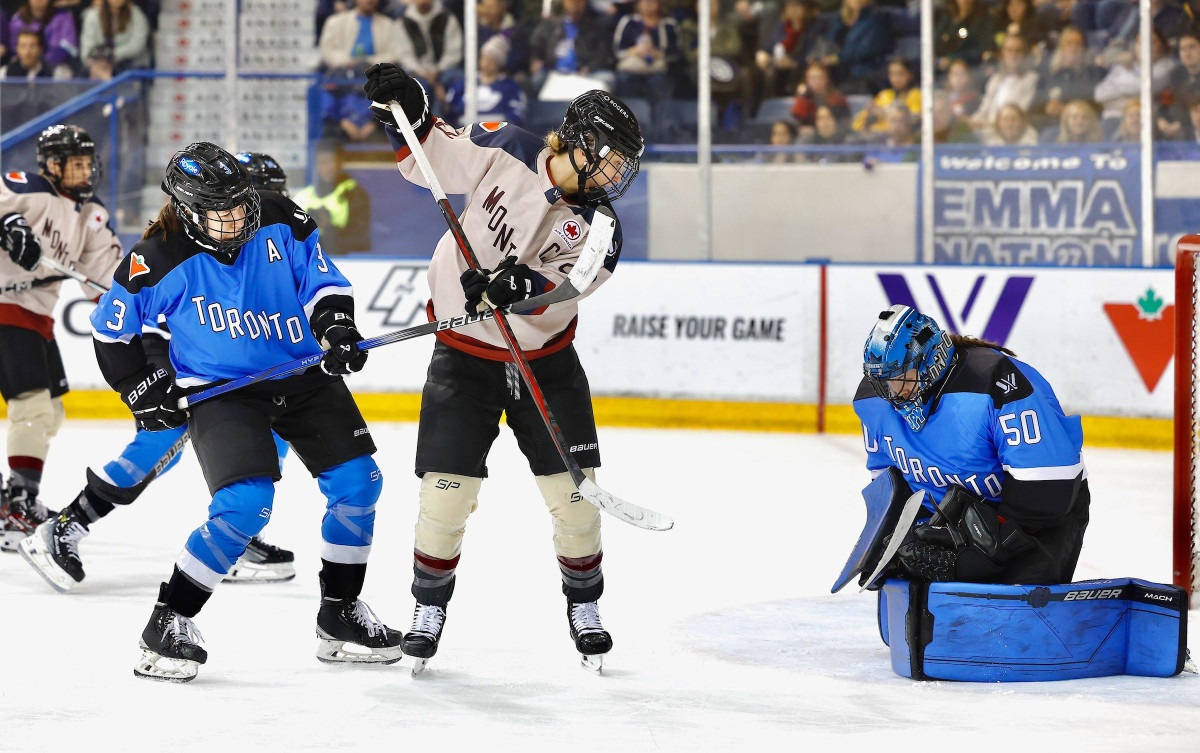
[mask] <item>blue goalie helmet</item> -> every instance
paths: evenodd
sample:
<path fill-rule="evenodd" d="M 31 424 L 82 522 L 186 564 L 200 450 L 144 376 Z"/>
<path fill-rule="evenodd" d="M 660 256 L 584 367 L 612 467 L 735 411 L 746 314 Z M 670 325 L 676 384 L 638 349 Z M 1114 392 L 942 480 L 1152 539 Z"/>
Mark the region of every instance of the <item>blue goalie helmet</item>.
<path fill-rule="evenodd" d="M 954 355 L 954 348 L 949 333 L 943 331 L 933 319 L 907 306 L 894 305 L 881 313 L 865 344 L 863 372 L 865 377 L 879 396 L 893 405 L 913 431 L 921 431 L 928 417 L 926 409 L 935 393 L 934 387 L 946 375 Z"/>

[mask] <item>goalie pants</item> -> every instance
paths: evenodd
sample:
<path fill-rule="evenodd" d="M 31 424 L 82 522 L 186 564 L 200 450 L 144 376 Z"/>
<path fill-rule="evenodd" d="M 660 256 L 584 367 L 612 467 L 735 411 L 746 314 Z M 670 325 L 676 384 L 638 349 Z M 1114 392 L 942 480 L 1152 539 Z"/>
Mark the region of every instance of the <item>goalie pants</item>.
<path fill-rule="evenodd" d="M 422 398 L 415 471 L 423 479 L 415 556 L 413 594 L 420 603 L 445 605 L 451 597 L 465 519 L 475 508 L 480 479 L 488 477 L 486 461 L 504 415 L 554 517 L 555 545 L 565 595 L 574 602 L 595 601 L 603 591 L 598 510 L 580 499 L 536 405 L 514 364 L 484 359 L 457 350 L 439 341 L 435 345 Z M 564 444 L 582 469 L 592 469 L 601 465 L 589 383 L 573 346 L 532 361 L 530 367 L 561 430 Z"/>

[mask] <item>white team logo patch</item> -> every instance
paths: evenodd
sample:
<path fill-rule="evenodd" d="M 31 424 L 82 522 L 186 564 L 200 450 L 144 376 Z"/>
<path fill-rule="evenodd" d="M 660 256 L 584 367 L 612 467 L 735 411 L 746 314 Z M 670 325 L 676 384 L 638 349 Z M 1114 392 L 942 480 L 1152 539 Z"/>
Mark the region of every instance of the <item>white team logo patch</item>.
<path fill-rule="evenodd" d="M 93 230 L 98 230 L 105 226 L 107 217 L 104 212 L 97 210 L 92 215 L 86 222 L 86 227 Z"/>
<path fill-rule="evenodd" d="M 575 219 L 570 219 L 563 222 L 560 228 L 554 230 L 562 238 L 569 248 L 573 249 L 575 244 L 582 238 L 582 227 Z"/>
<path fill-rule="evenodd" d="M 996 384 L 1003 392 L 1006 395 L 1017 389 L 1017 385 L 1016 374 L 1014 373 L 997 380 Z"/>

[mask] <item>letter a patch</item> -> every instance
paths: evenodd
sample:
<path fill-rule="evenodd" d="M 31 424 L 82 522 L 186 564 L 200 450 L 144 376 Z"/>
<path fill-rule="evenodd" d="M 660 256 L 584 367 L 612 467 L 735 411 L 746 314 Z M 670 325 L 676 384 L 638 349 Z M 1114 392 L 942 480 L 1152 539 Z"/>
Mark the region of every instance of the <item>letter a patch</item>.
<path fill-rule="evenodd" d="M 144 257 L 135 253 L 130 253 L 130 261 L 129 280 L 135 277 L 150 272 L 150 268 L 145 264 Z"/>

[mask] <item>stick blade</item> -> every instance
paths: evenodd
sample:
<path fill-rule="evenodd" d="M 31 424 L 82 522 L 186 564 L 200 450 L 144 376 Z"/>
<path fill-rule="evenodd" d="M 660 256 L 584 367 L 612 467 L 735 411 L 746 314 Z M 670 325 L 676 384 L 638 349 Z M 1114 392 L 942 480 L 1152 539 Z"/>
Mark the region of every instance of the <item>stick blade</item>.
<path fill-rule="evenodd" d="M 598 508 L 635 526 L 646 530 L 664 531 L 672 529 L 675 523 L 672 518 L 652 510 L 647 509 L 621 499 L 605 491 L 589 479 L 585 478 L 578 486 L 580 493 L 586 500 Z"/>

